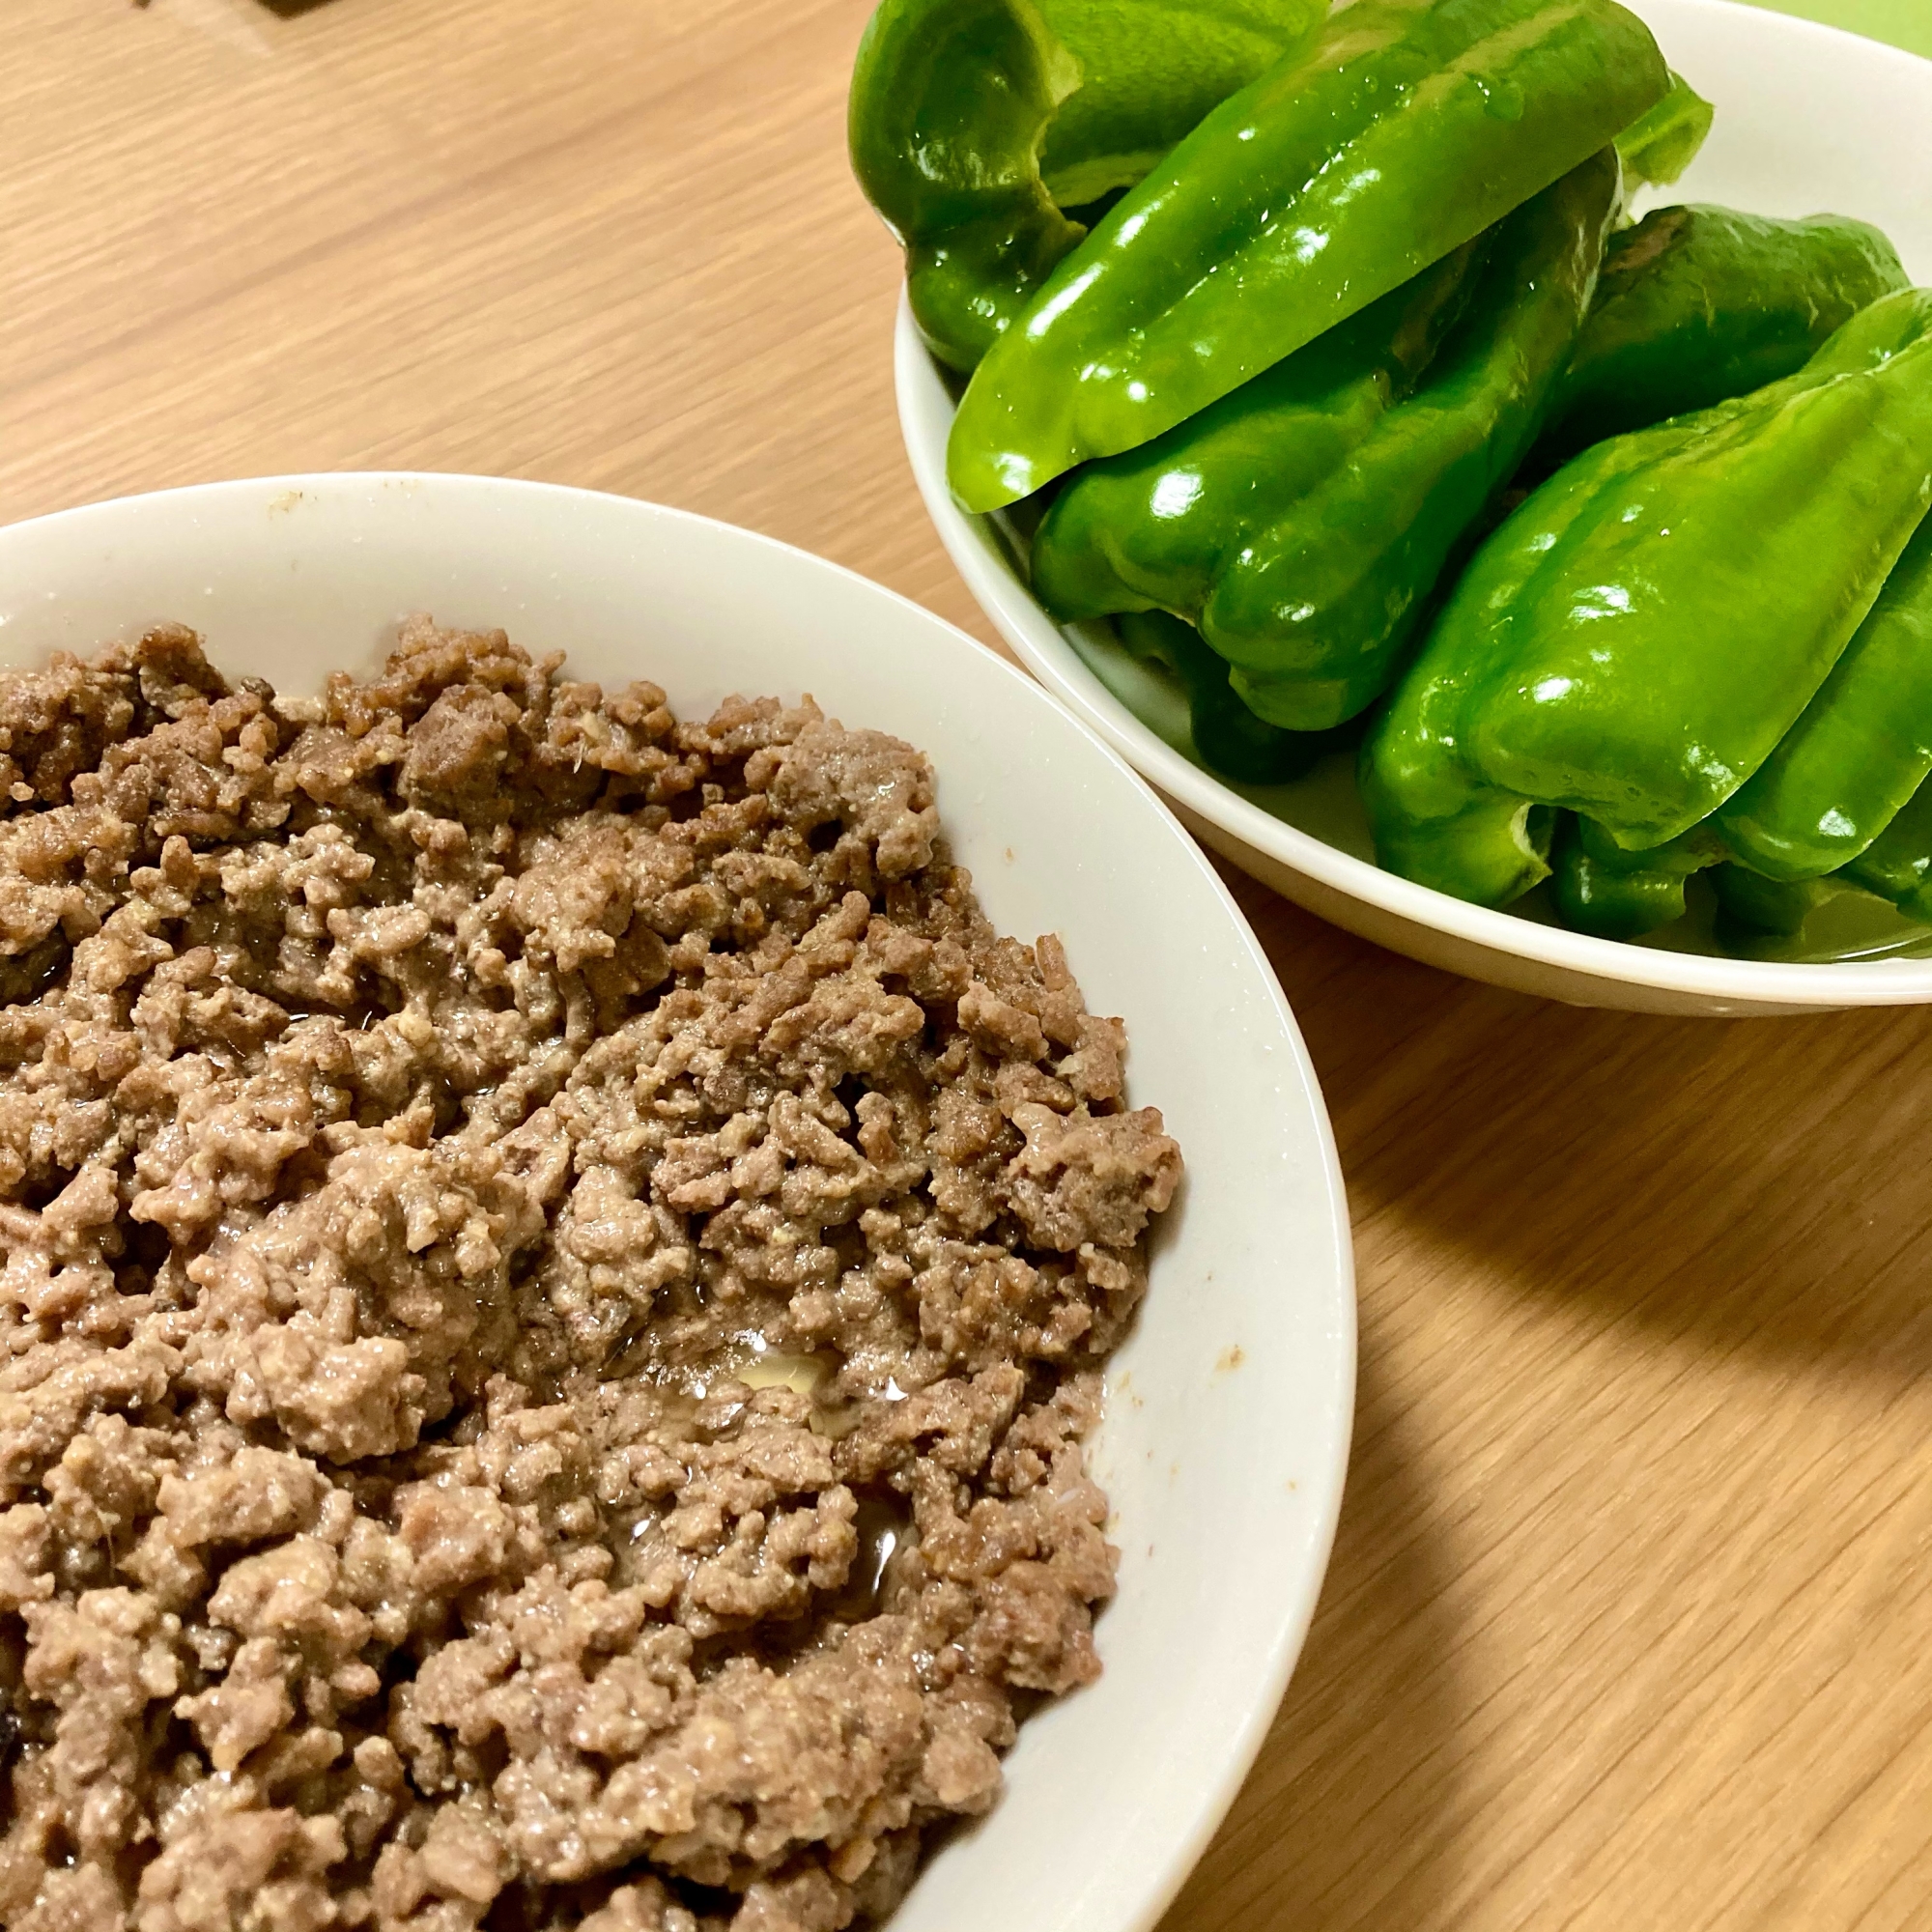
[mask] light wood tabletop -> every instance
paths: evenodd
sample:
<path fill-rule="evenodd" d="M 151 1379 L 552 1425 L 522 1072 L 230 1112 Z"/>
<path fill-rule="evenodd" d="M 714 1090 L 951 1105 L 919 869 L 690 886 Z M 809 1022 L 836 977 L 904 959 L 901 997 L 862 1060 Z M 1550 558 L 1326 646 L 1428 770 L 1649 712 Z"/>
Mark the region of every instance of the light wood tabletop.
<path fill-rule="evenodd" d="M 1331 1104 L 1352 1198 L 1361 1282 L 1360 1398 L 1353 1469 L 1321 1615 L 1257 1770 L 1170 1918 L 1167 1932 L 1503 1932 L 1503 1928 L 1878 1928 L 1932 1925 L 1932 1017 L 1920 1012 L 1719 1024 L 1570 1011 L 1459 981 L 1359 944 L 1235 877 L 1301 1021 Z M 923 517 L 897 439 L 888 355 L 899 258 L 847 176 L 842 97 L 867 0 L 13 0 L 4 71 L 0 519 L 186 481 L 305 469 L 412 466 L 536 476 L 653 497 L 754 526 L 849 564 L 990 638 Z"/>

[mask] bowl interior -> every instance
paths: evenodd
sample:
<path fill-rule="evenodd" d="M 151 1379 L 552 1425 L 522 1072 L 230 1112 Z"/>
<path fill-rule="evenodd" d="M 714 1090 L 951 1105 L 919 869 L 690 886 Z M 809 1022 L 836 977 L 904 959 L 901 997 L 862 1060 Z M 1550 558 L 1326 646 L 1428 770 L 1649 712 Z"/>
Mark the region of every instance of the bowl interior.
<path fill-rule="evenodd" d="M 1057 627 L 1030 596 L 1014 539 L 998 519 L 967 518 L 951 499 L 943 475 L 952 401 L 901 309 L 897 363 L 902 425 L 916 475 L 943 540 L 1002 634 L 1035 671 L 1164 791 L 1236 862 L 1371 936 L 1451 967 L 1562 995 L 1626 1003 L 1617 988 L 1647 988 L 1645 1003 L 1705 1011 L 1932 1000 L 1932 936 L 1874 902 L 1847 896 L 1806 933 L 1804 950 L 1768 945 L 1758 959 L 1728 958 L 1712 945 L 1708 901 L 1678 926 L 1633 947 L 1558 929 L 1540 893 L 1504 913 L 1467 906 L 1378 869 L 1354 788 L 1351 754 L 1338 753 L 1293 785 L 1236 786 L 1208 773 L 1194 757 L 1183 696 L 1163 673 L 1130 657 L 1105 624 Z M 1718 107 L 1712 136 L 1681 183 L 1641 202 L 1706 200 L 1786 217 L 1829 211 L 1863 217 L 1889 234 L 1915 280 L 1932 283 L 1932 65 L 1890 47 L 1729 0 L 1630 0 L 1656 32 L 1669 61 Z M 1530 961 L 1529 972 L 1500 969 L 1503 959 Z"/>
<path fill-rule="evenodd" d="M 222 667 L 311 690 L 330 668 L 365 668 L 412 610 L 466 627 L 502 627 L 530 650 L 565 649 L 576 671 L 609 682 L 650 676 L 688 713 L 732 693 L 812 693 L 829 713 L 900 733 L 932 754 L 950 833 L 996 923 L 1024 938 L 1059 931 L 1094 1009 L 1128 1018 L 1134 1097 L 1161 1105 L 1190 1162 L 1182 1199 L 1161 1233 L 1147 1311 L 1117 1364 L 1097 1459 L 1116 1510 L 1122 1594 L 1099 1624 L 1104 1680 L 1031 1722 L 1009 1761 L 1009 1793 L 986 1825 L 944 1850 L 895 1921 L 905 1932 L 1022 1923 L 1062 1932 L 1122 1932 L 1152 1923 L 1219 1819 L 1264 1731 L 1312 1612 L 1339 1502 L 1352 1402 L 1353 1301 L 1346 1209 L 1327 1120 L 1306 1053 L 1266 962 L 1199 850 L 1128 769 L 1026 678 L 928 613 L 830 564 L 737 529 L 625 498 L 473 477 L 328 476 L 211 486 L 99 505 L 0 530 L 0 663 L 34 663 L 54 647 L 81 650 L 167 617 L 194 624 Z"/>

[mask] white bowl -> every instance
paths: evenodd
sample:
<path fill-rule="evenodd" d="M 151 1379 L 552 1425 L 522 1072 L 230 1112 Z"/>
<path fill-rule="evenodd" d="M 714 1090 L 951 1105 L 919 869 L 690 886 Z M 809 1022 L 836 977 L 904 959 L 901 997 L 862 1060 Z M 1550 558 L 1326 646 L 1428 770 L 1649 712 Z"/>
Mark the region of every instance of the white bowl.
<path fill-rule="evenodd" d="M 325 475 L 213 485 L 110 502 L 0 529 L 0 662 L 34 663 L 55 646 L 82 650 L 170 617 L 197 627 L 218 665 L 306 691 L 331 668 L 364 668 L 412 610 L 468 627 L 502 627 L 531 651 L 565 649 L 576 671 L 609 682 L 649 675 L 684 714 L 704 714 L 726 693 L 812 694 L 831 715 L 897 732 L 933 755 L 945 822 L 993 921 L 1021 938 L 1057 930 L 1093 1008 L 1128 1019 L 1133 1096 L 1161 1106 L 1189 1161 L 1182 1198 L 1161 1227 L 1146 1311 L 1116 1363 L 1096 1464 L 1115 1505 L 1121 1593 L 1098 1625 L 1103 1680 L 1030 1721 L 1009 1759 L 1008 1794 L 982 1828 L 946 1847 L 895 1919 L 895 1932 L 1026 1925 L 1036 1932 L 1140 1932 L 1157 1919 L 1230 1804 L 1278 1703 L 1315 1605 L 1339 1504 L 1352 1408 L 1354 1314 L 1348 1217 L 1332 1137 L 1312 1066 L 1266 959 L 1201 851 L 1125 765 L 1024 676 L 928 612 L 823 560 L 733 527 L 631 499 L 514 481 L 422 475 Z"/>
<path fill-rule="evenodd" d="M 1297 785 L 1240 789 L 1221 782 L 1178 749 L 1186 725 L 1178 698 L 1126 655 L 1103 626 L 1057 627 L 1032 597 L 993 521 L 963 514 L 946 489 L 944 453 L 953 403 L 901 302 L 895 352 L 901 424 L 916 479 L 944 544 L 999 632 L 1039 678 L 1157 785 L 1193 831 L 1236 865 L 1330 922 L 1429 963 L 1505 986 L 1575 1003 L 1677 1013 L 1746 1014 L 1932 1002 L 1932 961 L 1897 957 L 1820 964 L 1741 960 L 1671 949 L 1681 938 L 1635 946 L 1585 937 L 1516 913 L 1476 908 L 1377 868 L 1344 758 Z M 1719 110 L 1709 144 L 1666 199 L 1714 201 L 1779 216 L 1833 211 L 1871 220 L 1891 237 L 1915 279 L 1932 283 L 1932 62 L 1844 33 L 1725 0 L 1628 0 L 1655 31 L 1667 58 Z"/>

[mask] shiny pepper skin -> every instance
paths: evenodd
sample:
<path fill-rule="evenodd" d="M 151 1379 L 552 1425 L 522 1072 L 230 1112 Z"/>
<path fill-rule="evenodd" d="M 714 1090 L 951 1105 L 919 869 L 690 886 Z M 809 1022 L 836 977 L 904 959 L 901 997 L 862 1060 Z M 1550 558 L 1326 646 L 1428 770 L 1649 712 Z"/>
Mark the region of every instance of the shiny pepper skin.
<path fill-rule="evenodd" d="M 1895 564 L 1870 611 L 1796 724 L 1750 779 L 1706 820 L 1667 845 L 1648 851 L 1624 851 L 1592 822 L 1582 821 L 1563 843 L 1555 865 L 1555 904 L 1566 924 L 1603 936 L 1633 938 L 1683 916 L 1687 877 L 1706 866 L 1722 865 L 1721 896 L 1733 918 L 1769 930 L 1796 931 L 1819 895 L 1795 889 L 1828 878 L 1870 892 L 1916 919 L 1932 916 L 1926 886 L 1932 856 L 1925 830 L 1932 794 L 1918 804 L 1932 771 L 1932 516 L 1926 517 Z"/>
<path fill-rule="evenodd" d="M 1387 687 L 1411 646 L 1437 584 L 1534 441 L 1583 323 L 1620 187 L 1616 155 L 1607 147 L 1420 277 L 1147 447 L 1082 468 L 1054 501 L 1033 547 L 1034 584 L 1050 611 L 1066 618 L 1157 606 L 1189 619 L 1233 668 L 1233 687 L 1262 719 L 1297 732 L 1329 729 L 1358 715 Z"/>
<path fill-rule="evenodd" d="M 1719 403 L 1796 373 L 1854 313 L 1909 283 L 1890 242 L 1867 224 L 1833 214 L 1783 221 L 1708 205 L 1660 208 L 1610 240 L 1594 304 L 1562 383 L 1559 402 L 1535 456 L 1545 469 L 1554 467 L 1587 445 Z"/>
<path fill-rule="evenodd" d="M 850 153 L 860 185 L 907 250 L 908 299 L 929 349 L 954 371 L 971 371 L 1057 264 L 1088 232 L 1073 211 L 1139 179 L 1214 106 L 1312 36 L 1324 11 L 1322 0 L 881 0 L 860 43 L 847 104 Z"/>
<path fill-rule="evenodd" d="M 1382 865 L 1481 904 L 1507 904 L 1548 870 L 1543 841 L 1550 807 L 1583 813 L 1626 852 L 1661 847 L 1705 821 L 1764 765 L 1827 680 L 1932 503 L 1932 291 L 1901 291 L 1854 316 L 1798 375 L 1747 397 L 1591 449 L 1526 499 L 1476 556 L 1362 749 L 1361 789 Z"/>
<path fill-rule="evenodd" d="M 1669 73 L 1647 28 L 1614 0 L 1361 0 L 1330 15 L 1309 50 L 1292 55 L 1215 109 L 1061 262 L 975 370 L 950 434 L 949 479 L 968 511 L 988 511 L 1031 494 L 1080 462 L 1136 447 L 1189 417 L 1447 255 L 1593 155 L 1669 93 Z"/>

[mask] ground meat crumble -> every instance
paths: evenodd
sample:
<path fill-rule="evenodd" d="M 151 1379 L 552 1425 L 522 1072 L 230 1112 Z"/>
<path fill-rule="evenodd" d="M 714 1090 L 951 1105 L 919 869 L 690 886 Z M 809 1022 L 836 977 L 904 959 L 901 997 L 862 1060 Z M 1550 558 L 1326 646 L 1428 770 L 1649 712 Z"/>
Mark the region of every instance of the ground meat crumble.
<path fill-rule="evenodd" d="M 1087 1013 L 1060 945 L 997 937 L 942 840 L 928 763 L 906 744 L 766 698 L 680 724 L 648 683 L 609 695 L 491 636 L 415 621 L 379 676 L 299 701 L 217 674 L 185 630 L 0 680 L 0 1741 L 7 1761 L 0 1921 L 14 1932 L 318 1932 L 336 1927 L 616 1932 L 828 1932 L 891 1909 L 933 1829 L 988 1808 L 1025 1709 L 1096 1675 L 1090 1616 L 1113 1586 L 1104 1500 L 1081 1463 L 1104 1362 L 1143 1292 L 1145 1232 L 1180 1174 L 1157 1113 L 1124 1106 L 1121 1023 Z"/>

